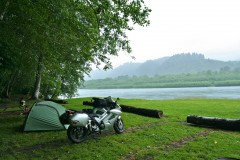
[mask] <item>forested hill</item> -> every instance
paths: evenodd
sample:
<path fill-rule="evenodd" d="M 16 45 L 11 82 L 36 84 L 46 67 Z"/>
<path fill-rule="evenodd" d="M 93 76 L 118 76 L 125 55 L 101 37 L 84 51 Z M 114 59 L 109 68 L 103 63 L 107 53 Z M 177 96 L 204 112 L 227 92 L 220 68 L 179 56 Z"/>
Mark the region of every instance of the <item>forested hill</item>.
<path fill-rule="evenodd" d="M 90 79 L 94 79 L 113 78 L 120 76 L 126 76 L 124 75 L 133 76 L 141 76 L 145 75 L 149 76 L 160 75 L 169 75 L 187 73 L 196 73 L 204 71 L 213 71 L 228 70 L 232 70 L 238 68 L 240 68 L 240 61 L 227 61 L 229 62 L 215 60 L 211 59 L 206 59 L 203 54 L 199 54 L 195 53 L 191 54 L 190 53 L 186 54 L 182 53 L 184 54 L 178 54 L 170 57 L 166 57 L 154 60 L 149 60 L 143 63 L 126 63 L 112 70 L 104 71 L 100 70 L 96 70 L 90 73 L 91 76 Z"/>

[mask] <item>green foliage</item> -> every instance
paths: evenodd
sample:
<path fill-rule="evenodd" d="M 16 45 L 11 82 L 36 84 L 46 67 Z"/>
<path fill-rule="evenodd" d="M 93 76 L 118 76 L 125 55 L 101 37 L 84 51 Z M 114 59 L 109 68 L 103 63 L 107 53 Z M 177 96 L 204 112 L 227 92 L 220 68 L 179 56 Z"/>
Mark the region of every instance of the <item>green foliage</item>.
<path fill-rule="evenodd" d="M 2 0 L 0 3 L 1 12 L 0 13 L 0 46 L 0 93 L 8 97 L 11 92 L 15 94 L 24 94 L 26 92 L 38 98 L 39 91 L 45 97 L 55 97 L 61 94 L 68 96 L 74 95 L 75 91 L 82 83 L 84 74 L 89 74 L 92 64 L 99 66 L 102 62 L 106 69 L 111 67 L 111 63 L 109 57 L 113 55 L 117 56 L 119 49 L 130 53 L 131 49 L 126 32 L 128 30 L 132 30 L 131 24 L 137 24 L 141 26 L 145 26 L 149 24 L 148 16 L 151 10 L 147 8 L 142 0 L 121 1 L 115 0 L 110 2 L 109 0 L 87 0 L 83 1 L 77 0 L 72 0 L 54 1 L 44 0 L 40 1 L 36 0 Z M 21 86 L 17 83 L 21 81 Z"/>
<path fill-rule="evenodd" d="M 226 118 L 239 119 L 240 104 L 238 100 L 214 99 L 188 99 L 166 100 L 153 100 L 131 99 L 121 99 L 118 103 L 144 108 L 158 109 L 164 111 L 164 117 L 160 119 L 155 118 L 151 118 L 123 112 L 122 117 L 126 126 L 126 130 L 123 134 L 105 133 L 91 137 L 83 143 L 74 145 L 67 139 L 66 131 L 32 132 L 24 133 L 21 128 L 25 118 L 24 116 L 11 114 L 11 112 L 7 115 L 3 113 L 0 117 L 0 121 L 5 123 L 0 123 L 1 134 L 0 141 L 0 158 L 3 159 L 81 159 L 110 159 L 108 160 L 117 159 L 182 159 L 187 160 L 216 159 L 222 157 L 240 158 L 239 152 L 240 138 L 239 132 L 229 131 L 186 125 L 186 116 L 190 114 Z M 88 107 L 82 105 L 82 102 L 92 98 L 86 98 L 82 99 L 69 99 L 65 107 L 79 110 Z"/>
<path fill-rule="evenodd" d="M 84 87 L 87 88 L 98 88 L 96 89 L 105 88 L 159 88 L 182 87 L 197 87 L 220 86 L 239 86 L 240 84 L 240 73 L 238 69 L 234 69 L 236 70 L 225 70 L 224 73 L 221 69 L 219 72 L 215 71 L 210 71 L 200 72 L 195 74 L 191 74 L 167 75 L 162 75 L 164 76 L 157 75 L 150 77 L 152 76 L 120 76 L 116 78 L 111 78 L 92 80 L 86 81 Z"/>

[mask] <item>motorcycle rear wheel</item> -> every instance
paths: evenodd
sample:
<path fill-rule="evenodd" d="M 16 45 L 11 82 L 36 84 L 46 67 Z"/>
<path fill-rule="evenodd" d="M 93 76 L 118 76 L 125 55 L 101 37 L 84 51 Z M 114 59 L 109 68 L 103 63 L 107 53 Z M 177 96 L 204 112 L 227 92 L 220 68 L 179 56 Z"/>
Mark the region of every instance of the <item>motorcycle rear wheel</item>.
<path fill-rule="evenodd" d="M 79 143 L 85 140 L 87 136 L 87 129 L 84 127 L 77 127 L 69 126 L 68 130 L 67 131 L 67 135 L 69 139 L 70 140 L 74 143 Z"/>
<path fill-rule="evenodd" d="M 117 119 L 114 124 L 114 128 L 115 132 L 119 134 L 124 132 L 124 124 L 121 118 L 119 119 Z"/>

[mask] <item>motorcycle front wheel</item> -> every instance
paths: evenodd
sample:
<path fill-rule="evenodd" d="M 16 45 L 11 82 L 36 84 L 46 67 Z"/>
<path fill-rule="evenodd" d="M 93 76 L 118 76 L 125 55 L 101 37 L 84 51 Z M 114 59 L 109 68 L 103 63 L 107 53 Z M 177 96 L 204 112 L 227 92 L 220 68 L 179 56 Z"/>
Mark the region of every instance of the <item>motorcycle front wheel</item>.
<path fill-rule="evenodd" d="M 87 136 L 87 129 L 84 127 L 77 127 L 69 126 L 68 130 L 67 131 L 67 135 L 69 139 L 70 140 L 74 143 L 79 143 L 85 140 Z"/>
<path fill-rule="evenodd" d="M 119 134 L 124 132 L 124 124 L 121 118 L 119 119 L 117 119 L 114 124 L 114 128 L 115 132 Z"/>

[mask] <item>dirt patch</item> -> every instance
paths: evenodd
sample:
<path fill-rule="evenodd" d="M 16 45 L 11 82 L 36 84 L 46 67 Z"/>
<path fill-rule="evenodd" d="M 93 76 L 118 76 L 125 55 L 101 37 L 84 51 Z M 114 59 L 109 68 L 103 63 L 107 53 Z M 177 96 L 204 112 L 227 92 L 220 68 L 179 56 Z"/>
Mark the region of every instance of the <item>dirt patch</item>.
<path fill-rule="evenodd" d="M 151 149 L 152 151 L 152 149 L 156 150 L 160 149 L 163 150 L 168 151 L 179 148 L 184 147 L 184 145 L 185 145 L 190 142 L 195 140 L 196 138 L 200 137 L 204 137 L 213 132 L 214 132 L 214 131 L 210 129 L 206 129 L 208 130 L 205 130 L 194 135 L 188 136 L 176 141 L 170 142 L 172 143 L 161 146 L 149 146 L 146 148 L 141 149 L 143 150 L 139 150 L 135 152 L 131 152 L 127 155 L 121 158 L 121 160 L 134 160 L 136 159 L 135 155 L 140 152 L 142 151 L 146 151 Z M 154 156 L 153 158 L 151 154 L 150 158 L 148 155 L 148 159 L 154 159 Z"/>
<path fill-rule="evenodd" d="M 207 130 L 205 130 L 196 134 L 191 136 L 185 137 L 177 141 L 173 141 L 171 144 L 165 146 L 164 148 L 168 150 L 168 149 L 175 148 L 180 148 L 184 146 L 186 144 L 190 142 L 195 140 L 196 138 L 200 137 L 204 137 L 213 132 L 215 131 L 209 129 Z"/>
<path fill-rule="evenodd" d="M 167 122 L 153 122 L 155 123 L 150 123 L 139 126 L 131 127 L 125 130 L 125 133 L 128 133 L 133 132 L 139 130 L 143 130 L 151 127 L 160 126 L 158 125 L 169 123 Z"/>
<path fill-rule="evenodd" d="M 17 155 L 18 153 L 22 153 L 30 155 L 35 151 L 45 148 L 59 148 L 59 146 L 64 145 L 70 142 L 66 139 L 57 139 L 59 140 L 48 141 L 50 142 L 45 142 L 29 146 L 22 147 L 18 148 L 10 149 L 10 148 L 6 150 L 6 151 L 1 154 L 0 155 L 1 158 L 1 155 Z"/>
<path fill-rule="evenodd" d="M 3 116 L 7 116 L 16 115 L 20 115 L 22 112 L 22 110 L 18 110 L 14 111 L 6 111 L 0 112 L 0 115 Z"/>

